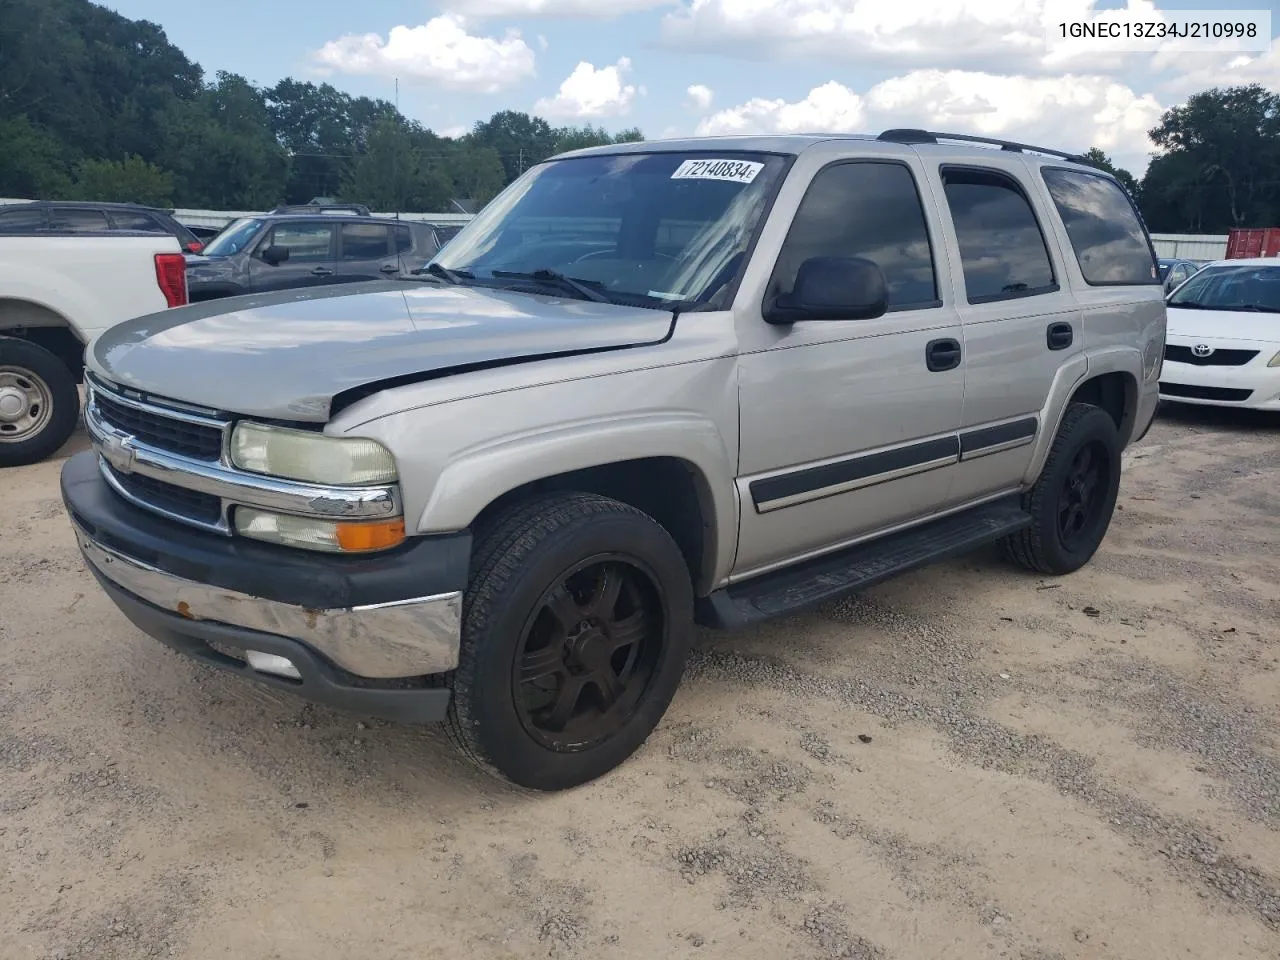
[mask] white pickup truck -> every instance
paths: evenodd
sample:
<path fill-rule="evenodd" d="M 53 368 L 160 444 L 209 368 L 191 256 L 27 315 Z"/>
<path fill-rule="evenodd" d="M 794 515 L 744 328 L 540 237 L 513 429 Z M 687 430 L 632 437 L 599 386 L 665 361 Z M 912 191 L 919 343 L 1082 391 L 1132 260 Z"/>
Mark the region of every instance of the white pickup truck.
<path fill-rule="evenodd" d="M 187 303 L 185 263 L 176 238 L 159 234 L 61 235 L 42 234 L 0 237 L 0 468 L 35 463 L 54 453 L 68 439 L 78 424 L 84 348 L 97 334 L 127 319 Z"/>

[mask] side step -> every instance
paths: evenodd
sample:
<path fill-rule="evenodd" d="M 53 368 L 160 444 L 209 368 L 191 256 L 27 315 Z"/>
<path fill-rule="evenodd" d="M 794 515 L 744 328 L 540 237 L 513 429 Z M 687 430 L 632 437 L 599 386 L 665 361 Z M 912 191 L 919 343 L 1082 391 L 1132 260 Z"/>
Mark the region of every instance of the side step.
<path fill-rule="evenodd" d="M 722 588 L 699 602 L 696 619 L 704 625 L 722 629 L 737 629 L 776 617 L 797 614 L 920 566 L 959 555 L 1029 527 L 1032 521 L 1016 495 L 842 550 Z"/>

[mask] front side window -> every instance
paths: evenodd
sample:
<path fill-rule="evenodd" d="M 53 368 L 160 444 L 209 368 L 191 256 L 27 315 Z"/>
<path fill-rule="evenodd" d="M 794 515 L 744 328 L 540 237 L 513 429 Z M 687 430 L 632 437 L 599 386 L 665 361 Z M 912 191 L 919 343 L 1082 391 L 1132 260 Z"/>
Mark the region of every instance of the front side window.
<path fill-rule="evenodd" d="M 52 208 L 50 212 L 50 225 L 52 230 L 76 233 L 97 233 L 109 230 L 109 225 L 105 214 L 100 211 L 84 209 L 64 209 Z"/>
<path fill-rule="evenodd" d="M 1154 259 L 1147 234 L 1131 202 L 1119 184 L 1109 178 L 1075 171 L 1047 168 L 1041 173 L 1060 215 L 1086 282 L 1092 285 L 1134 285 L 1158 283 L 1162 275 Z M 1174 283 L 1185 277 L 1185 267 L 1178 265 L 1174 270 Z"/>
<path fill-rule="evenodd" d="M 250 218 L 242 218 L 233 222 L 223 229 L 202 251 L 204 255 L 212 257 L 231 256 L 243 250 L 257 233 L 262 224 L 261 220 Z"/>
<path fill-rule="evenodd" d="M 813 257 L 865 258 L 874 261 L 885 275 L 889 309 L 936 305 L 937 293 L 930 241 L 922 206 L 913 176 L 904 164 L 887 162 L 846 162 L 829 166 L 817 174 L 801 202 L 779 256 L 770 291 L 773 295 L 791 292 L 801 263 Z"/>
<path fill-rule="evenodd" d="M 527 289 L 530 281 L 567 296 L 575 296 L 572 285 L 545 280 L 547 270 L 578 283 L 580 297 L 655 307 L 678 305 L 685 310 L 721 307 L 745 265 L 748 252 L 785 164 L 783 157 L 753 153 L 714 154 L 663 152 L 580 157 L 542 163 L 507 188 L 437 254 L 433 262 L 462 282 Z M 535 272 L 545 279 L 532 281 Z"/>
<path fill-rule="evenodd" d="M 331 259 L 331 247 L 332 227 L 327 224 L 298 223 L 300 224 L 280 224 L 274 227 L 267 242 L 261 249 L 274 246 L 289 249 L 289 263 L 323 261 Z M 385 234 L 383 242 L 385 252 Z"/>
<path fill-rule="evenodd" d="M 1280 314 L 1280 266 L 1246 266 L 1222 265 L 1203 268 L 1186 281 L 1166 302 L 1172 308 Z"/>
<path fill-rule="evenodd" d="M 1053 292 L 1057 287 L 1045 240 L 1029 201 L 1015 181 L 998 171 L 966 168 L 943 169 L 944 189 L 959 244 L 968 302 L 981 303 Z"/>
<path fill-rule="evenodd" d="M 0 210 L 0 233 L 18 233 L 45 230 L 45 224 L 43 209 L 27 207 L 13 210 Z"/>

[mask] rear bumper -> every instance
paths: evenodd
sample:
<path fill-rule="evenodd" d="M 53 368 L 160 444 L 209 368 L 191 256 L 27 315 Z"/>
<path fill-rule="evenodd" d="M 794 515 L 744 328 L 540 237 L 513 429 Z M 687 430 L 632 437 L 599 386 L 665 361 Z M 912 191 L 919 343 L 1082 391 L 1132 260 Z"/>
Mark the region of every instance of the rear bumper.
<path fill-rule="evenodd" d="M 62 471 L 62 492 L 85 563 L 117 606 L 142 630 L 181 652 L 324 703 L 407 722 L 439 719 L 448 703 L 448 692 L 432 677 L 457 667 L 463 593 L 470 553 L 469 534 L 416 539 L 396 552 L 360 558 L 312 554 L 198 530 L 165 520 L 127 502 L 108 487 L 93 451 L 69 458 Z M 286 666 L 255 654 L 270 654 L 290 661 Z"/>

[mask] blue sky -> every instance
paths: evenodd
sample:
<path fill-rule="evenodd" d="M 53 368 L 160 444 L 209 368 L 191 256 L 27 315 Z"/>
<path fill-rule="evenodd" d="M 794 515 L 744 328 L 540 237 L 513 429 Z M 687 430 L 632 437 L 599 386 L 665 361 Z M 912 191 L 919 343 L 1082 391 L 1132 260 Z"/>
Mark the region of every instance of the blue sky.
<path fill-rule="evenodd" d="M 107 4 L 126 16 L 152 20 L 209 73 L 224 68 L 266 85 L 284 76 L 328 81 L 352 93 L 391 98 L 399 75 L 401 111 L 440 132 L 455 133 L 503 108 L 542 113 L 555 123 L 595 123 L 614 129 L 638 125 L 651 137 L 707 132 L 865 130 L 916 125 L 1001 136 L 1075 149 L 1098 145 L 1138 172 L 1151 150 L 1144 134 L 1164 109 L 1207 86 L 1252 81 L 1280 88 L 1280 49 L 1184 53 L 1047 51 L 1042 34 L 1046 4 L 1068 19 L 1109 11 L 1135 21 L 1159 16 L 1150 0 L 365 0 L 312 0 L 302 3 L 221 0 L 215 5 L 154 0 L 110 0 Z M 1230 0 L 1229 6 L 1272 11 L 1272 34 L 1280 25 L 1279 0 Z M 1163 0 L 1161 11 L 1217 9 L 1222 0 Z"/>

